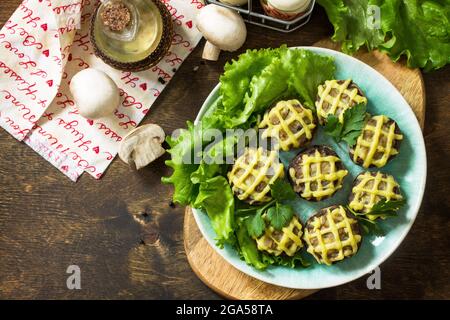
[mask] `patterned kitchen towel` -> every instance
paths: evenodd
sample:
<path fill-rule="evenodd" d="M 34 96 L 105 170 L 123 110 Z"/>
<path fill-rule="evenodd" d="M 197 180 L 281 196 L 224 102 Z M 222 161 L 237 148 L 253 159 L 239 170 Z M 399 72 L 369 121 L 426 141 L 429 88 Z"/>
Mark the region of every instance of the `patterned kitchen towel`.
<path fill-rule="evenodd" d="M 203 5 L 201 0 L 161 0 L 172 14 L 175 32 L 169 52 L 158 65 L 146 71 L 140 72 L 123 72 L 111 68 L 94 55 L 89 36 L 90 21 L 98 0 L 24 0 L 0 31 L 0 125 L 18 140 L 23 141 L 75 182 L 84 171 L 99 179 L 117 154 L 119 143 L 127 133 L 138 125 L 181 64 L 198 43 L 201 35 L 192 24 L 196 13 Z M 120 89 L 121 103 L 115 113 L 110 117 L 93 120 L 84 118 L 80 115 L 69 91 L 70 78 L 79 71 L 89 67 L 99 69 L 107 73 L 116 83 Z"/>

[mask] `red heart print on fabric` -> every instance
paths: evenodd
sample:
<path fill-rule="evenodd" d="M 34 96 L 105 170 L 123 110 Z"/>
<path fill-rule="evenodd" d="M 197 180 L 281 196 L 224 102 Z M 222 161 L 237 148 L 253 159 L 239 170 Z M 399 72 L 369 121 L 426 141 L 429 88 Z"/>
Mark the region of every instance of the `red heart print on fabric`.
<path fill-rule="evenodd" d="M 145 91 L 147 90 L 147 84 L 145 83 L 143 83 L 139 86 Z"/>
<path fill-rule="evenodd" d="M 87 122 L 92 126 L 94 123 L 94 121 L 90 119 L 87 119 Z"/>
<path fill-rule="evenodd" d="M 192 28 L 193 24 L 191 20 L 189 21 L 187 21 L 186 24 L 190 29 Z"/>
<path fill-rule="evenodd" d="M 94 146 L 93 150 L 97 155 L 99 152 L 99 146 L 95 147 Z"/>
<path fill-rule="evenodd" d="M 45 23 L 41 25 L 41 28 L 45 31 L 49 30 L 48 29 L 48 25 Z"/>
<path fill-rule="evenodd" d="M 47 57 L 49 57 L 49 50 L 47 49 L 41 52 Z"/>
<path fill-rule="evenodd" d="M 50 86 L 48 87 L 51 87 L 53 86 L 53 80 L 49 80 L 45 82 Z"/>

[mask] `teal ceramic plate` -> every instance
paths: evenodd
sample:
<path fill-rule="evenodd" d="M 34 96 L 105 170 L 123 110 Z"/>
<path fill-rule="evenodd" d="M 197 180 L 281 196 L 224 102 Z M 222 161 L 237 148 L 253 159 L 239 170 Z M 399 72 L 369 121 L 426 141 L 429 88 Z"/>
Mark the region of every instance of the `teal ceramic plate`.
<path fill-rule="evenodd" d="M 422 133 L 417 120 L 409 105 L 393 85 L 378 72 L 362 62 L 345 54 L 327 49 L 312 47 L 304 48 L 322 55 L 334 56 L 337 67 L 337 79 L 345 79 L 350 78 L 361 88 L 368 98 L 368 111 L 373 114 L 385 114 L 397 122 L 404 135 L 399 155 L 387 164 L 381 171 L 392 174 L 400 184 L 403 193 L 407 199 L 407 204 L 398 212 L 398 216 L 379 223 L 387 235 L 383 237 L 365 236 L 359 252 L 353 257 L 344 261 L 331 266 L 325 266 L 314 263 L 307 269 L 294 269 L 283 267 L 270 267 L 263 271 L 259 271 L 240 260 L 236 251 L 230 247 L 220 249 L 215 246 L 215 234 L 205 213 L 199 210 L 193 210 L 196 221 L 203 235 L 212 247 L 227 261 L 241 271 L 259 280 L 279 286 L 300 289 L 318 289 L 336 286 L 349 282 L 369 273 L 389 257 L 398 247 L 409 231 L 417 215 L 423 196 L 426 178 L 426 153 Z M 350 174 L 344 180 L 344 188 L 335 194 L 332 198 L 316 203 L 309 202 L 299 198 L 294 203 L 298 215 L 303 222 L 318 209 L 334 204 L 346 204 L 353 180 L 363 169 L 352 162 L 348 154 L 347 147 L 343 143 L 337 144 L 331 139 L 327 137 L 319 130 L 311 144 L 328 144 L 338 153 Z M 204 103 L 196 120 L 197 123 L 211 103 L 217 98 L 219 86 L 216 86 Z M 298 151 L 282 154 L 282 161 L 287 163 Z"/>

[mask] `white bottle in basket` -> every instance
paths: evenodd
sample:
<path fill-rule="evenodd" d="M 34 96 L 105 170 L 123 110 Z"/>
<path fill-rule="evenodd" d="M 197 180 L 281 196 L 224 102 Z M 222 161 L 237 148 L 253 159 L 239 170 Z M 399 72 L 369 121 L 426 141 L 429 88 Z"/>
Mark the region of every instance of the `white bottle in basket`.
<path fill-rule="evenodd" d="M 284 20 L 292 20 L 300 16 L 307 11 L 311 3 L 311 0 L 259 0 L 266 14 L 273 17 Z"/>
<path fill-rule="evenodd" d="M 221 2 L 229 5 L 236 6 L 241 6 L 248 3 L 248 0 L 218 0 Z"/>

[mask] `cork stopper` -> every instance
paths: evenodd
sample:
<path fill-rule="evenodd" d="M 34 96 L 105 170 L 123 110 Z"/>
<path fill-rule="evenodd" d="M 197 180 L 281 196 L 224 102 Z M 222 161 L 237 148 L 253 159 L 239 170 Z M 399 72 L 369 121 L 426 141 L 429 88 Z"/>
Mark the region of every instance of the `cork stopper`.
<path fill-rule="evenodd" d="M 129 8 L 121 1 L 116 1 L 107 4 L 101 13 L 101 19 L 104 25 L 112 31 L 117 32 L 121 32 L 130 24 L 131 20 L 131 13 Z"/>

